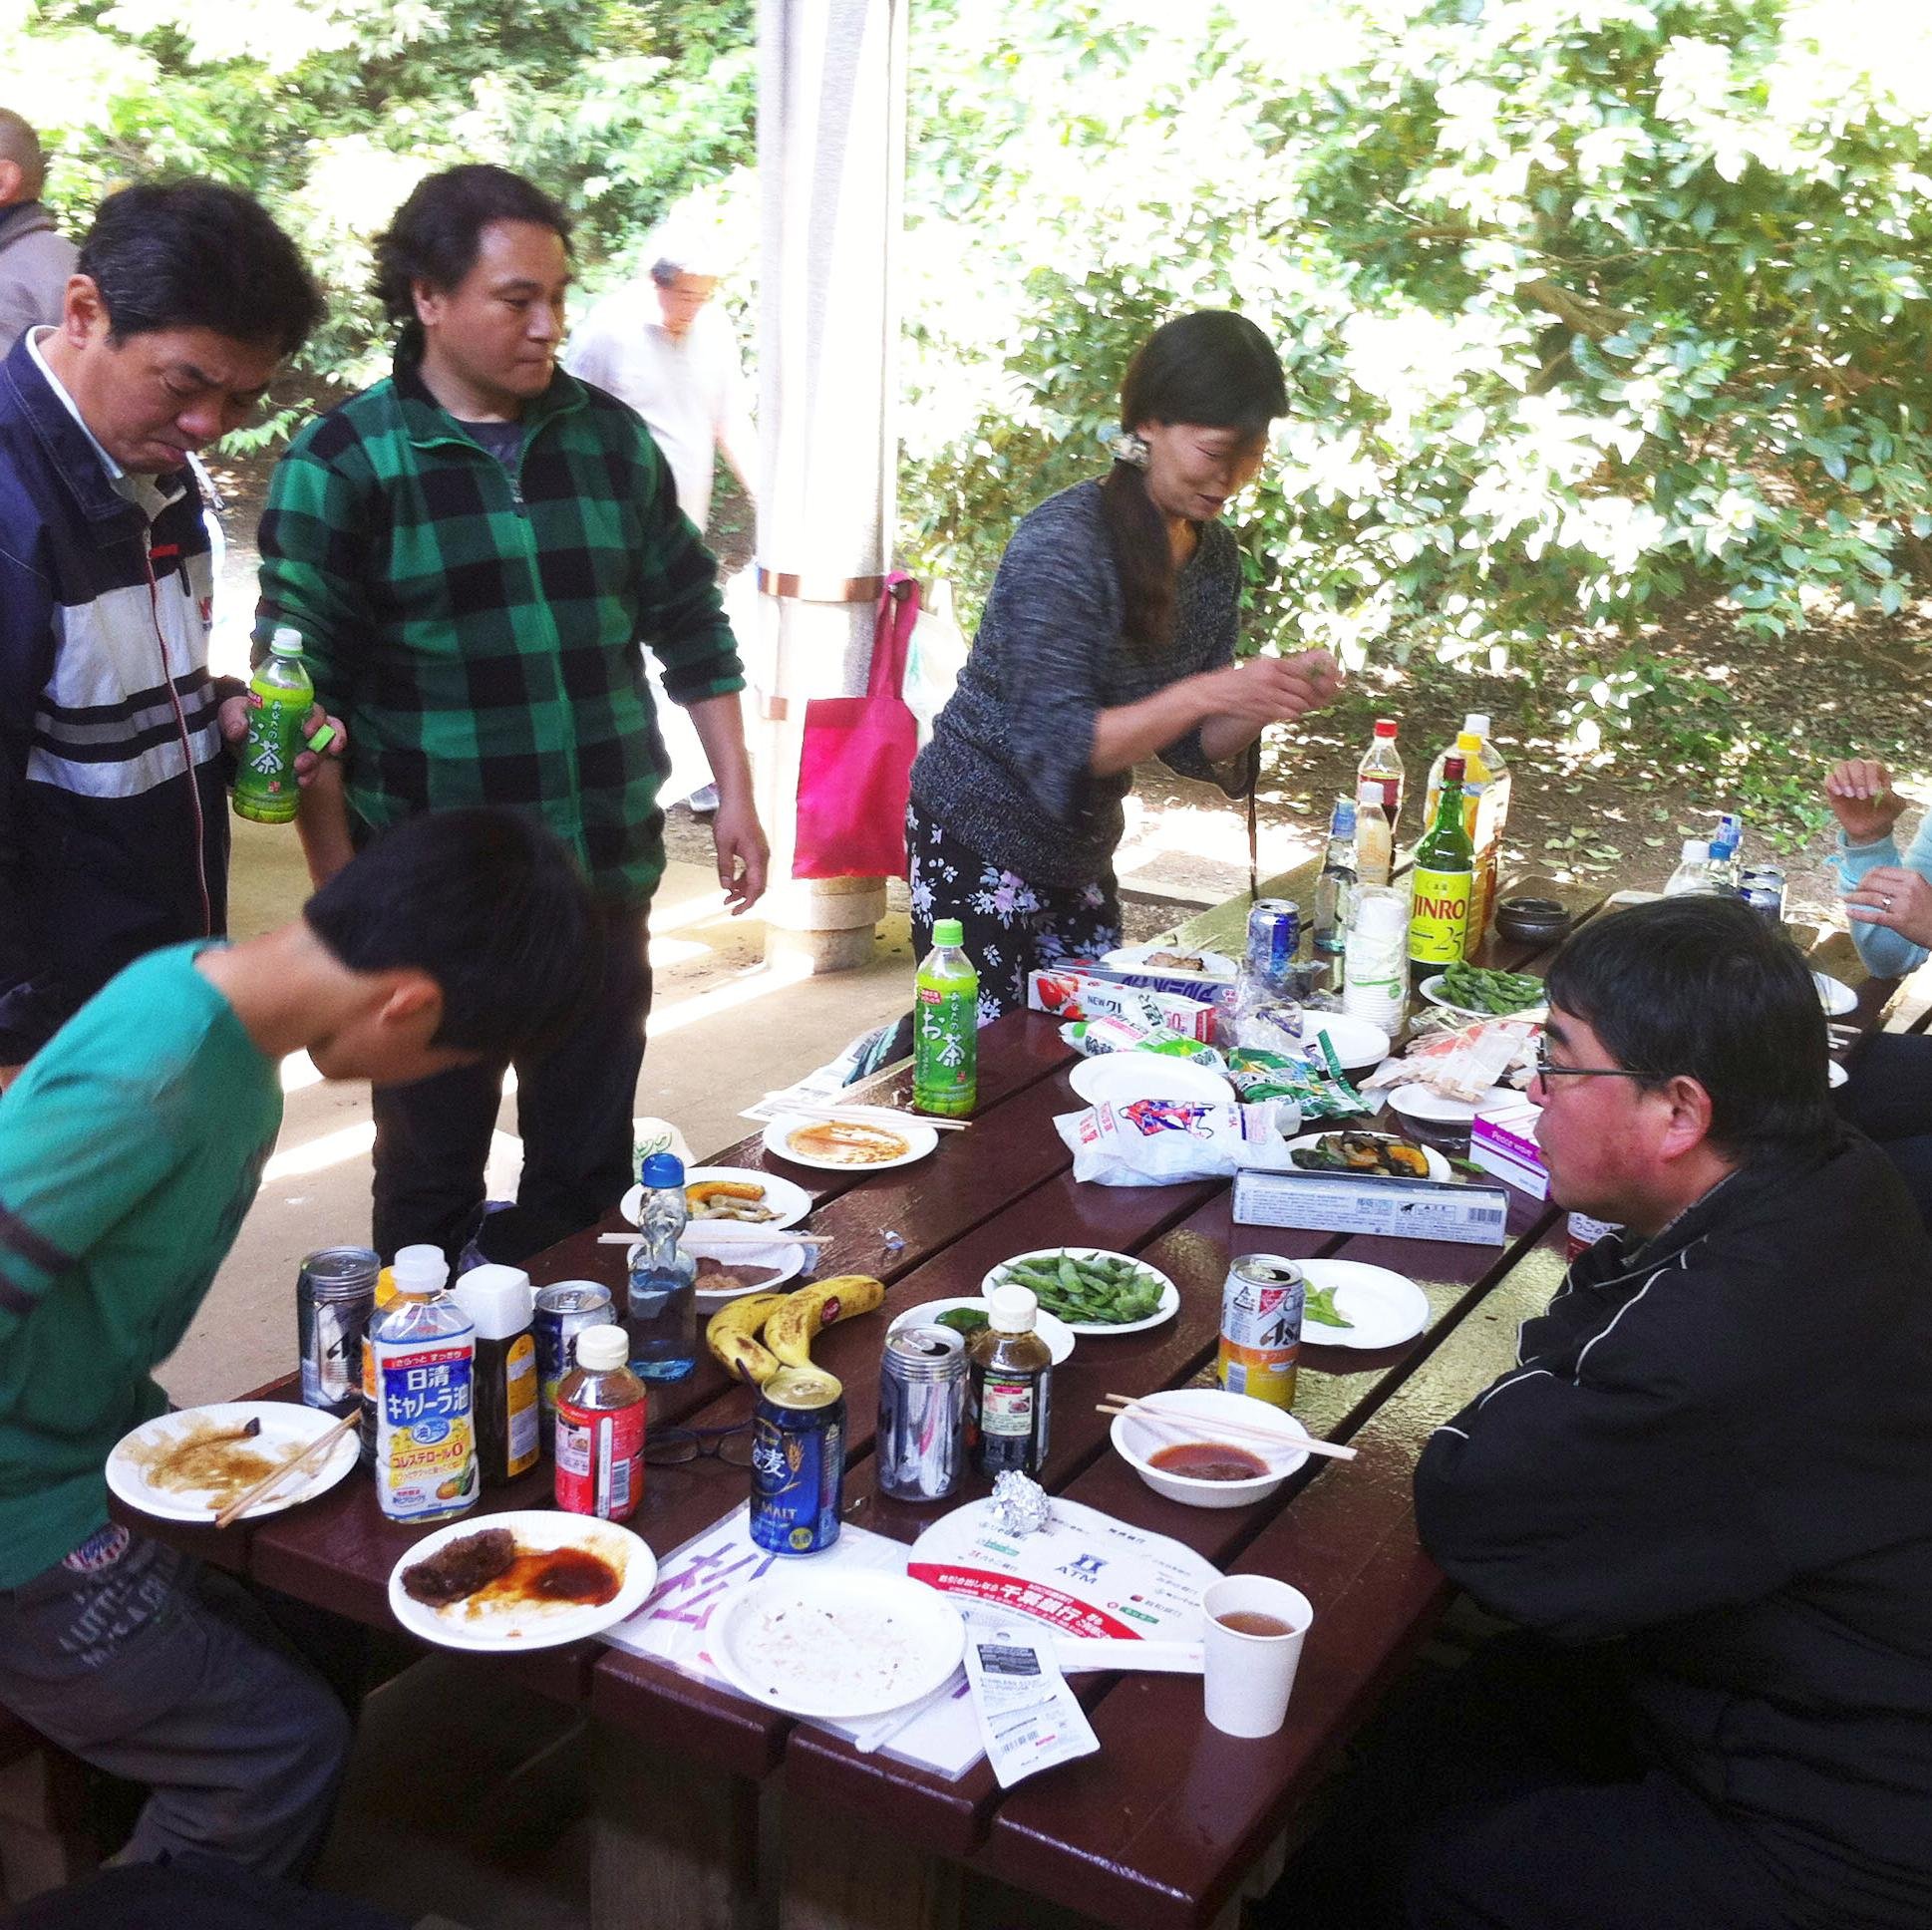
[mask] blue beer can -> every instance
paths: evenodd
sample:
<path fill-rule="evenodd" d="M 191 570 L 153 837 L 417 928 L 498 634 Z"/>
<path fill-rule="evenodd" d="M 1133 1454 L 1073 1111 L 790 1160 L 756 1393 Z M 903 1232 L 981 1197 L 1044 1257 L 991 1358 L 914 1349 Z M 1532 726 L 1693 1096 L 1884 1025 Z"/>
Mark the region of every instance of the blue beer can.
<path fill-rule="evenodd" d="M 756 1545 L 779 1554 L 810 1554 L 828 1547 L 837 1537 L 840 1525 L 846 1411 L 840 1382 L 818 1368 L 785 1368 L 762 1387 L 754 1412 L 750 1533 Z"/>
<path fill-rule="evenodd" d="M 1248 916 L 1246 956 L 1247 969 L 1272 987 L 1281 987 L 1296 959 L 1300 941 L 1300 910 L 1292 900 L 1266 898 L 1255 901 Z"/>

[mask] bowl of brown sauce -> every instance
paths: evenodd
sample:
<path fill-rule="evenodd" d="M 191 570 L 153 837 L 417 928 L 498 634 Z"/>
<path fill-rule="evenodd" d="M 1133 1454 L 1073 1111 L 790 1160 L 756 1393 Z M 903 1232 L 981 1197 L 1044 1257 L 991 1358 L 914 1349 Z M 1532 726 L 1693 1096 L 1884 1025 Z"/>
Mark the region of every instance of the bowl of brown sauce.
<path fill-rule="evenodd" d="M 1252 1505 L 1272 1494 L 1307 1458 L 1305 1432 L 1291 1414 L 1248 1396 L 1212 1389 L 1192 1388 L 1151 1395 L 1147 1404 L 1173 1420 L 1156 1421 L 1128 1415 L 1116 1416 L 1110 1436 L 1115 1448 L 1155 1492 L 1188 1505 L 1223 1508 Z"/>

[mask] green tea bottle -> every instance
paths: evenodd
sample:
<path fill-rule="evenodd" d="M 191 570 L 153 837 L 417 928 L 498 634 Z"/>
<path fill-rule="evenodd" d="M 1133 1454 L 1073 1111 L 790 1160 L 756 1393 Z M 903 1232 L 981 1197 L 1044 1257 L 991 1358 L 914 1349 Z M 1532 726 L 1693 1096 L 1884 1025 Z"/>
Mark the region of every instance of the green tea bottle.
<path fill-rule="evenodd" d="M 914 1105 L 917 1110 L 940 1116 L 961 1117 L 972 1114 L 976 1101 L 979 976 L 964 948 L 961 921 L 941 918 L 933 925 L 934 948 L 919 966 L 915 981 L 914 1034 Z"/>
<path fill-rule="evenodd" d="M 1435 821 L 1416 849 L 1413 872 L 1409 945 L 1410 961 L 1426 971 L 1440 971 L 1462 957 L 1475 877 L 1473 844 L 1465 822 L 1462 794 L 1465 765 L 1462 757 L 1451 755 L 1445 758 Z"/>
<path fill-rule="evenodd" d="M 249 713 L 247 737 L 240 755 L 232 803 L 237 815 L 259 822 L 284 823 L 296 818 L 299 797 L 294 760 L 305 747 L 304 727 L 315 701 L 314 686 L 301 660 L 302 640 L 297 630 L 283 627 L 273 631 L 269 653 L 255 672 L 249 691 L 261 701 Z"/>

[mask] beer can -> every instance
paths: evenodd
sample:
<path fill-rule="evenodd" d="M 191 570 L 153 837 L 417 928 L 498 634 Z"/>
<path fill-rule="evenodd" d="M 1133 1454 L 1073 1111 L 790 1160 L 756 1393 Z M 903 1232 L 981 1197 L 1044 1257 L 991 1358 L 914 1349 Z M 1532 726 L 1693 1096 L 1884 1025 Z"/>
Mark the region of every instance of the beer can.
<path fill-rule="evenodd" d="M 588 1327 L 615 1323 L 610 1289 L 590 1281 L 570 1281 L 544 1288 L 534 1296 L 532 1329 L 537 1358 L 541 1442 L 547 1450 L 553 1443 L 557 1387 L 573 1366 L 574 1337 Z"/>
<path fill-rule="evenodd" d="M 757 1546 L 778 1554 L 817 1553 L 836 1540 L 840 1525 L 846 1411 L 840 1382 L 817 1368 L 783 1369 L 762 1387 L 754 1411 L 754 1438 L 749 1529 Z"/>
<path fill-rule="evenodd" d="M 1306 1279 L 1301 1267 L 1290 1259 L 1262 1254 L 1237 1257 L 1232 1263 L 1223 1290 L 1218 1367 L 1218 1384 L 1231 1393 L 1244 1394 L 1286 1410 L 1293 1404 L 1306 1294 Z"/>
<path fill-rule="evenodd" d="M 1298 905 L 1289 899 L 1258 899 L 1250 909 L 1247 928 L 1246 963 L 1249 970 L 1275 989 L 1281 989 L 1297 957 L 1300 939 L 1300 913 Z"/>
<path fill-rule="evenodd" d="M 1786 886 L 1785 876 L 1780 868 L 1771 866 L 1753 866 L 1742 872 L 1737 889 L 1739 896 L 1770 923 L 1778 924 L 1782 923 Z"/>
<path fill-rule="evenodd" d="M 949 1328 L 931 1325 L 902 1329 L 887 1336 L 882 1357 L 876 1442 L 877 1487 L 889 1496 L 912 1501 L 929 1501 L 952 1495 L 962 1472 L 967 1401 L 967 1368 L 963 1337 Z"/>
<path fill-rule="evenodd" d="M 303 1405 L 342 1416 L 362 1402 L 362 1344 L 373 1312 L 380 1257 L 374 1250 L 358 1246 L 336 1246 L 310 1253 L 300 1265 L 297 1284 L 298 1355 Z"/>

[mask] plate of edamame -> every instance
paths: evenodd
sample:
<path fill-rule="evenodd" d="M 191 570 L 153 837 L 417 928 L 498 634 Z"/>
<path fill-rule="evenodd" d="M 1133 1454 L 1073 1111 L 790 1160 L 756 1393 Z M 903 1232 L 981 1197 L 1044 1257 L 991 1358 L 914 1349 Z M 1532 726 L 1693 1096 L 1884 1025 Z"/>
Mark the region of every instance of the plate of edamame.
<path fill-rule="evenodd" d="M 987 1273 L 981 1291 L 989 1295 L 999 1285 L 1020 1284 L 1035 1292 L 1041 1307 L 1078 1335 L 1114 1335 L 1140 1331 L 1170 1320 L 1180 1307 L 1180 1294 L 1172 1281 L 1153 1267 L 1127 1254 L 1079 1245 L 1019 1253 Z"/>

